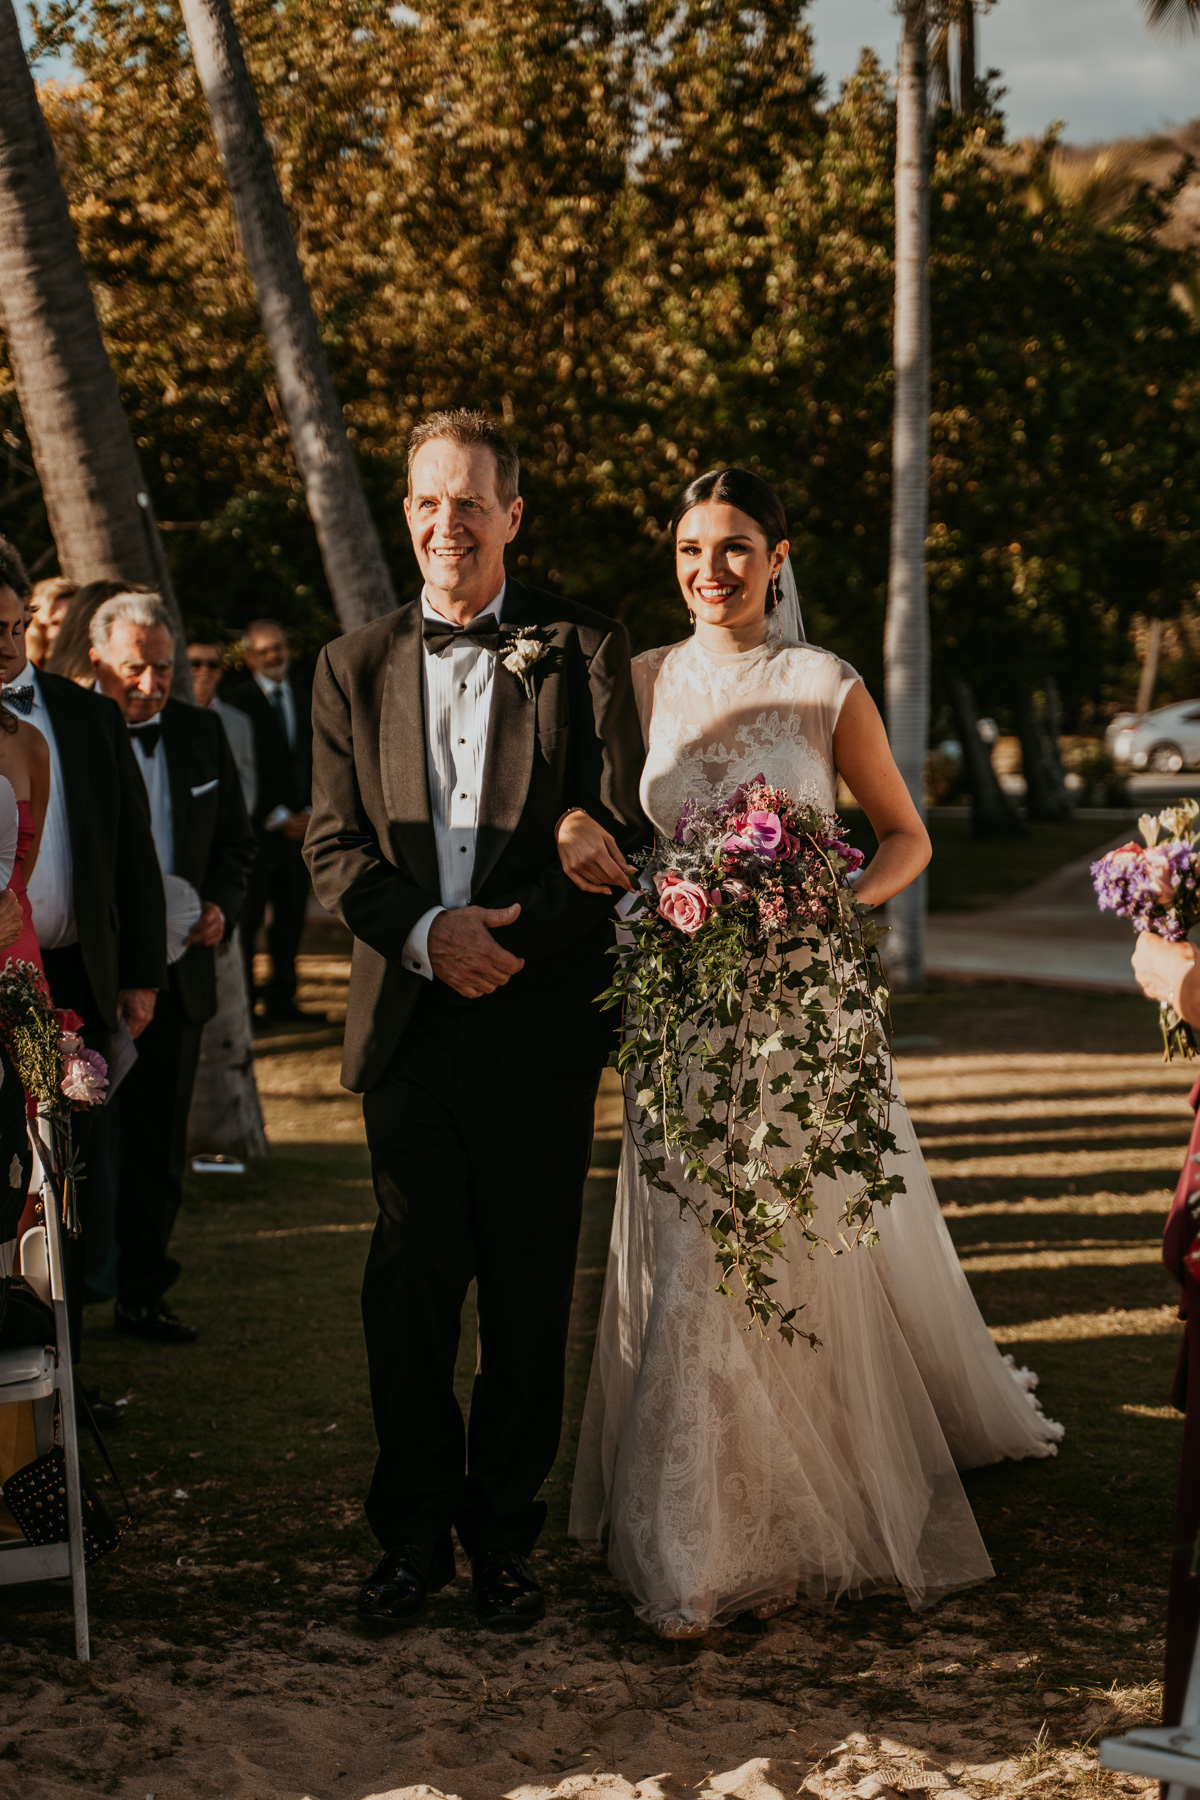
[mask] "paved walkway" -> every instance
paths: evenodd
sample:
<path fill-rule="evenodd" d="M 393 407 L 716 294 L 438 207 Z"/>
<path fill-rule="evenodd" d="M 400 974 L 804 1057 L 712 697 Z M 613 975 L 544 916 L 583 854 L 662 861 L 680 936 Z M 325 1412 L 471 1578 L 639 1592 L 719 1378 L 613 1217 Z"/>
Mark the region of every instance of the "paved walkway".
<path fill-rule="evenodd" d="M 1097 908 L 1089 867 L 1103 851 L 1130 840 L 1128 827 L 1086 856 L 1070 863 L 999 906 L 983 911 L 930 915 L 927 928 L 927 970 L 932 975 L 956 977 L 981 976 L 1117 991 L 1136 990 L 1130 964 L 1135 936 L 1129 923 Z"/>

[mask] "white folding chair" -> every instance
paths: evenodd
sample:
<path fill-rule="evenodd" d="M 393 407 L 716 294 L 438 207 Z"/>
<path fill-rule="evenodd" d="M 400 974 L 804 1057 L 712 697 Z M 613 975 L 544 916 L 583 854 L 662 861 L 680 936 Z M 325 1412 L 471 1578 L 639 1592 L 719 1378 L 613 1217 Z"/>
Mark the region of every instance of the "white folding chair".
<path fill-rule="evenodd" d="M 59 1206 L 48 1172 L 53 1165 L 48 1130 L 40 1121 L 30 1133 L 34 1151 L 34 1180 L 40 1188 L 40 1220 L 23 1238 L 20 1246 L 22 1273 L 54 1313 L 56 1349 L 35 1348 L 0 1350 L 0 1405 L 33 1401 L 38 1455 L 46 1453 L 53 1444 L 57 1410 L 65 1463 L 68 1542 L 34 1546 L 24 1539 L 0 1539 L 0 1586 L 71 1577 L 77 1659 L 90 1660 L 82 1505 L 71 1354 Z"/>
<path fill-rule="evenodd" d="M 1098 1747 L 1101 1767 L 1152 1777 L 1167 1785 L 1166 1800 L 1200 1800 L 1200 1645 L 1194 1649 L 1182 1711 L 1182 1720 L 1178 1726 L 1138 1728 L 1118 1738 L 1103 1739 Z"/>

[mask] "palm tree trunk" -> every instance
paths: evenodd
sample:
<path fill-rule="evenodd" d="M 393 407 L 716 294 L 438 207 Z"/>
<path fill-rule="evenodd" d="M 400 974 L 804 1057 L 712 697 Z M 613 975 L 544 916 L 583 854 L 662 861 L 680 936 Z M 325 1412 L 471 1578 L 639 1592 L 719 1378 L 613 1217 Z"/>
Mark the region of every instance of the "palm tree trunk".
<path fill-rule="evenodd" d="M 1065 782 L 1056 737 L 1049 729 L 1038 710 L 1032 689 L 1026 684 L 1019 684 L 1014 695 L 1014 710 L 1022 751 L 1022 764 L 1027 786 L 1026 810 L 1029 820 L 1063 822 L 1074 817 L 1074 802 Z"/>
<path fill-rule="evenodd" d="M 0 0 L 0 315 L 16 388 L 63 575 L 80 584 L 100 577 L 123 578 L 158 588 L 173 605 L 170 579 L 151 503 L 100 330 L 51 142 L 24 52 L 13 0 Z"/>
<path fill-rule="evenodd" d="M 242 248 L 254 285 L 296 456 L 339 621 L 347 631 L 394 609 L 396 602 L 390 575 L 367 505 L 301 268 L 253 87 L 228 0 L 180 0 L 196 69 L 206 96 L 233 201 Z"/>
<path fill-rule="evenodd" d="M 945 683 L 962 748 L 964 767 L 972 799 L 971 829 L 975 838 L 1015 837 L 1025 834 L 1025 825 L 1016 807 L 1001 786 L 991 760 L 990 750 L 980 737 L 974 697 L 968 684 L 952 671 L 945 675 Z"/>
<path fill-rule="evenodd" d="M 888 606 L 885 631 L 885 695 L 889 738 L 900 771 L 919 811 L 924 814 L 923 788 L 929 724 L 930 665 L 926 562 L 930 380 L 930 340 L 928 254 L 927 87 L 926 0 L 905 0 L 897 93 L 897 142 L 895 184 L 896 257 L 895 261 L 893 478 Z M 884 945 L 890 974 L 898 988 L 920 988 L 924 982 L 925 883 L 924 876 L 888 904 L 889 936 Z"/>
<path fill-rule="evenodd" d="M 974 0 L 961 0 L 957 22 L 959 112 L 969 115 L 976 111 L 976 62 L 975 7 Z"/>

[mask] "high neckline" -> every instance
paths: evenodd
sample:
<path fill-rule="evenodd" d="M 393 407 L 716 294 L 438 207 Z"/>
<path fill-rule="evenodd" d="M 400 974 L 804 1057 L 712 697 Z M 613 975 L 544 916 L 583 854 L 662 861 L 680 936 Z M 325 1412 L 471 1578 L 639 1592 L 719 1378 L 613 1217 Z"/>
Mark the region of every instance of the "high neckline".
<path fill-rule="evenodd" d="M 736 664 L 748 664 L 756 659 L 765 660 L 781 647 L 776 637 L 769 633 L 766 639 L 746 650 L 734 651 L 718 651 L 710 647 L 697 635 L 693 635 L 690 645 L 701 657 L 723 666 L 732 666 Z"/>

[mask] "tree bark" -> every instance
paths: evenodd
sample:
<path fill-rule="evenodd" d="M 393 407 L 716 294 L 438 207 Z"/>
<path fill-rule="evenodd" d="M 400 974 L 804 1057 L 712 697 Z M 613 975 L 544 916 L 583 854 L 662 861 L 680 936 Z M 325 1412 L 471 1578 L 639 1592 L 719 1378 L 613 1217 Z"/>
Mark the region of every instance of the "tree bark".
<path fill-rule="evenodd" d="M 927 21 L 925 0 L 905 0 L 897 92 L 893 475 L 888 605 L 885 632 L 885 698 L 889 738 L 900 772 L 919 811 L 924 816 L 924 777 L 929 725 L 930 665 L 926 561 L 930 379 L 927 129 Z M 920 988 L 924 983 L 925 881 L 923 876 L 888 904 L 889 934 L 884 946 L 889 973 L 897 988 Z"/>
<path fill-rule="evenodd" d="M 261 319 L 276 372 L 280 394 L 339 621 L 347 631 L 396 608 L 390 573 L 368 508 L 304 278 L 254 90 L 228 0 L 180 0 L 197 72 L 206 97 L 233 201 L 243 253 L 257 293 Z"/>
<path fill-rule="evenodd" d="M 960 0 L 957 27 L 959 112 L 969 115 L 976 111 L 976 60 L 975 9 L 974 0 Z"/>
<path fill-rule="evenodd" d="M 991 760 L 990 750 L 979 735 L 977 714 L 973 696 L 968 684 L 951 672 L 946 677 L 946 688 L 963 752 L 964 766 L 972 798 L 972 835 L 978 838 L 1014 837 L 1025 835 L 1025 825 L 1016 806 L 1001 786 Z"/>
<path fill-rule="evenodd" d="M 1016 722 L 1022 748 L 1022 763 L 1027 787 L 1026 812 L 1030 820 L 1060 822 L 1074 818 L 1074 802 L 1065 784 L 1057 748 L 1037 707 L 1033 692 L 1028 686 L 1020 686 L 1015 695 Z"/>
<path fill-rule="evenodd" d="M 47 128 L 24 51 L 12 0 L 0 0 L 0 315 L 18 397 L 63 575 L 80 584 L 102 577 L 126 579 L 157 588 L 175 611 L 171 582 L 153 510 L 102 336 Z M 190 695 L 190 675 L 185 663 L 181 678 Z"/>
<path fill-rule="evenodd" d="M 198 1068 L 188 1123 L 187 1154 L 219 1153 L 240 1157 L 269 1154 L 253 1072 L 252 1032 L 242 953 L 236 935 L 215 949 L 218 1012 L 203 1028 Z"/>
<path fill-rule="evenodd" d="M 1152 709 L 1159 668 L 1164 629 L 1162 618 L 1152 618 L 1149 622 L 1135 707 L 1136 713 L 1144 715 Z"/>

